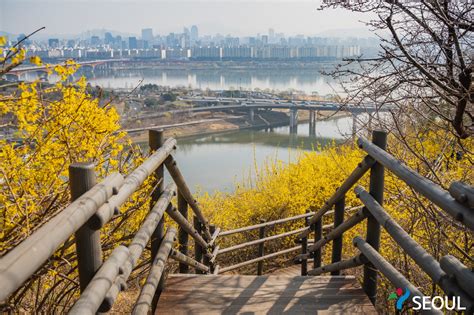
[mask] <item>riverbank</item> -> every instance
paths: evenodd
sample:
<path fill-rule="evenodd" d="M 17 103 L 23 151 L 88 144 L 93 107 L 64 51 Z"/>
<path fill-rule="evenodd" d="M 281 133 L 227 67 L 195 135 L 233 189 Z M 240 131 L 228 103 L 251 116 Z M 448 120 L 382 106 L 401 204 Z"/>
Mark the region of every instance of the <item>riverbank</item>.
<path fill-rule="evenodd" d="M 148 138 L 147 129 L 163 129 L 166 137 L 183 138 L 193 136 L 227 132 L 239 130 L 273 128 L 283 126 L 287 126 L 289 122 L 288 114 L 284 111 L 261 111 L 256 114 L 253 123 L 246 114 L 230 114 L 215 112 L 206 112 L 189 115 L 182 115 L 175 117 L 168 115 L 161 117 L 147 119 L 145 118 L 135 122 L 133 126 L 129 123 L 126 129 L 133 142 L 146 142 Z M 318 121 L 322 121 L 330 119 L 335 119 L 349 116 L 344 112 L 320 111 L 318 114 Z M 309 115 L 307 111 L 300 111 L 298 123 L 307 123 L 309 120 Z"/>

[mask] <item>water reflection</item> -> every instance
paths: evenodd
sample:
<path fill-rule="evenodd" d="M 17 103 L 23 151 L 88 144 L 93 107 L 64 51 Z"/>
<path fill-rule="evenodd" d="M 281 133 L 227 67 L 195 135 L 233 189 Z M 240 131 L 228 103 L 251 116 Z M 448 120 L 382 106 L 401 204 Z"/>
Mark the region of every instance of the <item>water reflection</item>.
<path fill-rule="evenodd" d="M 98 85 L 107 88 L 131 88 L 137 85 L 142 78 L 144 84 L 151 83 L 171 87 L 182 86 L 195 88 L 217 90 L 233 88 L 238 89 L 253 89 L 257 88 L 261 89 L 286 90 L 293 89 L 303 91 L 309 94 L 313 92 L 317 92 L 321 95 L 333 93 L 333 88 L 334 82 L 330 77 L 321 76 L 319 69 L 315 68 L 306 69 L 296 68 L 290 68 L 286 69 L 173 69 L 169 70 L 157 69 L 129 70 L 103 71 L 96 71 L 93 73 L 86 73 L 90 83 Z"/>
<path fill-rule="evenodd" d="M 298 129 L 298 134 L 290 134 L 288 125 L 265 130 L 244 130 L 183 138 L 178 140 L 178 148 L 175 153 L 175 157 L 180 168 L 193 192 L 212 192 L 216 190 L 231 192 L 235 183 L 252 178 L 256 167 L 261 167 L 265 161 L 272 161 L 279 160 L 285 163 L 296 160 L 301 152 L 316 150 L 319 145 L 323 147 L 333 142 L 343 141 L 345 135 L 351 132 L 351 118 L 346 117 L 327 121 L 318 121 L 316 127 L 316 136 L 309 134 L 309 124 L 299 124 Z"/>

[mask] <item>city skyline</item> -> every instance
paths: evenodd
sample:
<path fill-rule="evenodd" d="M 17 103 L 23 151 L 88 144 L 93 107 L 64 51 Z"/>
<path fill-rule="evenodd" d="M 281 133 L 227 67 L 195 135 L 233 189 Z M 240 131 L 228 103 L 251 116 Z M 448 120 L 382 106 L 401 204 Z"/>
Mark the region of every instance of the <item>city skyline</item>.
<path fill-rule="evenodd" d="M 66 1 L 48 0 L 33 1 L 29 0 L 3 0 L 0 4 L 0 30 L 12 34 L 28 33 L 42 26 L 47 28 L 36 37 L 56 36 L 60 37 L 77 36 L 88 31 L 96 32 L 109 31 L 126 35 L 140 35 L 142 29 L 151 28 L 156 35 L 182 31 L 183 26 L 198 25 L 201 35 L 230 34 L 237 36 L 253 36 L 259 33 L 266 33 L 271 28 L 286 35 L 296 35 L 300 34 L 308 36 L 321 35 L 325 33 L 329 36 L 338 36 L 338 33 L 350 36 L 366 37 L 372 33 L 359 20 L 369 20 L 371 16 L 340 9 L 317 10 L 321 1 L 300 1 L 296 2 L 270 1 L 249 2 L 245 1 L 227 1 L 219 2 L 194 0 L 171 2 L 167 0 L 152 1 L 142 0 L 136 2 L 113 0 L 94 2 L 87 0 L 70 0 Z M 94 9 L 89 8 L 93 5 Z"/>

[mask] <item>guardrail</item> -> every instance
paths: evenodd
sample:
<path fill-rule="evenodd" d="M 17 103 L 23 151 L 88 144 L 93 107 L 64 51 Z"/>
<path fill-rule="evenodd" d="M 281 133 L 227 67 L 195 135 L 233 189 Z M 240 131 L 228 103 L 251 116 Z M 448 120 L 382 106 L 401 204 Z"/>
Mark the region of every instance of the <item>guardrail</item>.
<path fill-rule="evenodd" d="M 459 182 L 453 182 L 448 192 L 428 179 L 423 177 L 396 159 L 385 151 L 386 132 L 374 131 L 372 143 L 364 138 L 358 139 L 359 148 L 369 153 L 353 172 L 321 208 L 312 216 L 300 237 L 303 245 L 302 253 L 296 257 L 296 262 L 306 266 L 301 269 L 306 271 L 307 259 L 313 258 L 315 267 L 306 273 L 310 275 L 318 275 L 329 272 L 334 275 L 340 274 L 341 270 L 362 266 L 364 270 L 363 289 L 374 304 L 376 297 L 378 270 L 396 287 L 408 288 L 412 295 L 422 296 L 421 292 L 387 261 L 379 252 L 380 231 L 383 227 L 394 241 L 432 280 L 434 285 L 438 286 L 449 296 L 458 296 L 463 307 L 467 309 L 466 314 L 471 314 L 474 310 L 474 273 L 451 255 L 443 256 L 439 262 L 411 237 L 383 208 L 384 176 L 385 169 L 390 171 L 416 191 L 422 195 L 468 229 L 474 232 L 474 188 Z M 360 253 L 350 259 L 342 260 L 342 237 L 345 232 L 363 221 L 367 221 L 367 234 L 364 240 L 361 236 L 354 237 L 354 244 Z M 345 196 L 363 175 L 370 170 L 369 192 L 360 186 L 355 187 L 355 193 L 365 206 L 344 221 L 344 210 Z M 321 225 L 322 217 L 334 206 L 334 227 L 323 236 Z M 332 263 L 321 267 L 321 248 L 332 240 Z M 314 244 L 307 246 L 307 238 L 312 231 L 316 234 Z M 441 314 L 433 309 L 430 313 Z"/>
<path fill-rule="evenodd" d="M 220 230 L 209 225 L 199 205 L 192 195 L 172 155 L 172 151 L 176 149 L 176 140 L 170 139 L 164 140 L 162 131 L 149 130 L 149 141 L 151 154 L 141 165 L 125 177 L 118 173 L 110 175 L 97 185 L 93 164 L 89 163 L 72 164 L 69 169 L 71 198 L 73 202 L 0 259 L 0 301 L 4 301 L 17 290 L 52 256 L 59 247 L 74 235 L 78 260 L 79 280 L 81 295 L 70 310 L 70 314 L 93 314 L 110 310 L 120 292 L 126 288 L 126 282 L 149 242 L 151 247 L 150 271 L 133 310 L 133 314 L 145 314 L 155 309 L 159 293 L 164 287 L 163 267 L 169 257 L 178 261 L 180 270 L 186 272 L 189 265 L 202 273 L 213 273 L 217 251 L 215 242 Z M 119 209 L 129 198 L 149 178 L 153 179 L 150 210 L 128 247 L 119 244 L 104 262 L 100 240 L 101 228 L 115 216 L 119 214 Z M 179 232 L 170 227 L 165 235 L 163 218 L 165 211 L 179 226 Z M 188 254 L 188 237 L 193 238 L 198 255 L 192 259 Z M 164 166 L 168 170 L 174 182 L 164 186 Z M 179 251 L 171 248 L 177 233 L 180 245 Z M 193 225 L 188 218 L 188 204 L 194 214 Z M 178 209 L 174 208 L 170 201 L 178 194 Z"/>
<path fill-rule="evenodd" d="M 164 268 L 169 258 L 178 262 L 180 273 L 188 273 L 190 267 L 198 274 L 219 274 L 257 263 L 257 274 L 263 274 L 263 261 L 301 250 L 295 260 L 301 264 L 301 275 L 318 275 L 329 272 L 338 276 L 342 270 L 362 266 L 364 270 L 363 289 L 374 304 L 376 295 L 378 271 L 396 286 L 408 288 L 412 295 L 422 296 L 421 292 L 411 283 L 379 253 L 380 233 L 383 227 L 399 247 L 449 296 L 457 295 L 469 314 L 474 311 L 474 273 L 453 256 L 447 254 L 438 261 L 410 236 L 383 208 L 384 180 L 385 169 L 389 170 L 447 214 L 470 230 L 474 232 L 474 187 L 455 181 L 447 191 L 410 169 L 385 151 L 386 133 L 375 130 L 372 143 L 362 137 L 357 142 L 368 154 L 322 207 L 317 211 L 222 232 L 207 221 L 200 206 L 193 197 L 172 155 L 176 147 L 176 139 L 163 140 L 163 131 L 149 130 L 149 141 L 151 154 L 143 163 L 128 175 L 112 174 L 97 184 L 93 165 L 88 163 L 70 165 L 70 188 L 72 203 L 0 259 L 0 301 L 4 301 L 17 290 L 73 235 L 76 245 L 80 290 L 79 298 L 69 312 L 73 314 L 92 314 L 110 310 L 120 292 L 126 288 L 126 283 L 148 244 L 151 249 L 150 270 L 133 309 L 133 314 L 144 314 L 155 310 L 160 293 L 164 288 Z M 119 209 L 129 198 L 151 175 L 153 179 L 150 210 L 128 246 L 118 245 L 104 262 L 100 240 L 101 228 L 119 213 Z M 344 232 L 367 220 L 367 234 L 365 238 L 355 237 L 353 243 L 360 253 L 349 259 L 342 259 L 342 239 Z M 222 255 L 250 247 L 257 247 L 257 257 L 233 265 L 221 267 L 218 260 Z M 369 192 L 360 186 L 355 186 L 355 193 L 364 206 L 346 208 L 345 196 L 370 169 Z M 255 230 L 259 231 L 259 238 L 220 249 L 224 237 Z M 265 254 L 265 243 L 296 236 L 300 241 L 300 245 Z M 279 224 L 292 223 L 303 220 L 301 227 L 275 235 L 267 235 L 267 229 Z M 321 248 L 332 241 L 332 263 L 322 266 Z M 165 212 L 178 224 L 178 232 L 172 226 L 165 231 L 163 216 Z M 165 187 L 164 168 L 168 170 L 173 181 Z M 333 224 L 322 225 L 323 217 L 334 215 Z M 188 252 L 190 237 L 195 245 L 193 258 Z M 170 203 L 177 194 L 177 209 Z M 313 268 L 308 270 L 308 260 L 313 258 Z M 189 219 L 188 207 L 193 211 L 193 221 Z M 178 250 L 172 247 L 178 237 Z M 314 232 L 314 241 L 310 243 L 309 238 Z M 344 220 L 346 213 L 353 214 Z M 440 313 L 433 309 L 430 313 Z"/>
<path fill-rule="evenodd" d="M 248 247 L 257 246 L 258 252 L 257 257 L 249 260 L 225 267 L 220 266 L 218 272 L 222 273 L 237 269 L 252 264 L 257 263 L 257 275 L 263 275 L 263 261 L 302 249 L 300 245 L 293 247 L 284 249 L 280 251 L 264 255 L 265 250 L 264 249 L 265 243 L 275 240 L 294 236 L 306 231 L 306 227 L 300 228 L 274 235 L 266 236 L 266 229 L 279 224 L 283 224 L 300 220 L 307 220 L 309 217 L 314 215 L 314 212 L 307 212 L 307 213 L 267 222 L 262 220 L 261 224 L 258 224 L 221 232 L 219 236 L 219 240 L 227 236 L 238 234 L 255 230 L 259 230 L 259 238 L 257 239 L 220 249 L 216 253 L 217 258 L 227 253 L 233 252 Z M 354 208 L 343 209 L 348 212 L 360 209 L 362 207 L 352 207 Z M 321 227 L 324 230 L 331 229 L 333 225 L 326 225 Z M 327 215 L 333 213 L 333 211 L 327 211 Z"/>

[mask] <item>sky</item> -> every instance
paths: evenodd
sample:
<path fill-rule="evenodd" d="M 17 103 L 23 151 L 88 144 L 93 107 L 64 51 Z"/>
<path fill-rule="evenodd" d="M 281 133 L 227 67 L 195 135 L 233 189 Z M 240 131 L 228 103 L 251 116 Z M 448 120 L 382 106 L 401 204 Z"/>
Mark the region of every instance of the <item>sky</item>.
<path fill-rule="evenodd" d="M 349 32 L 358 33 L 362 36 L 369 34 L 361 20 L 366 21 L 370 19 L 370 14 L 355 13 L 342 9 L 317 10 L 322 0 L 293 1 L 289 0 L 222 0 L 216 1 L 202 0 L 48 0 L 0 0 L 0 31 L 16 34 L 27 33 L 45 25 L 46 30 L 42 32 L 43 36 L 49 34 L 61 35 L 78 34 L 88 30 L 106 29 L 130 34 L 140 34 L 142 28 L 152 28 L 155 34 L 167 34 L 171 32 L 182 32 L 184 26 L 198 25 L 200 35 L 215 34 L 242 36 L 268 33 L 268 29 L 272 28 L 287 35 L 320 35 L 324 33 L 332 34 Z"/>

